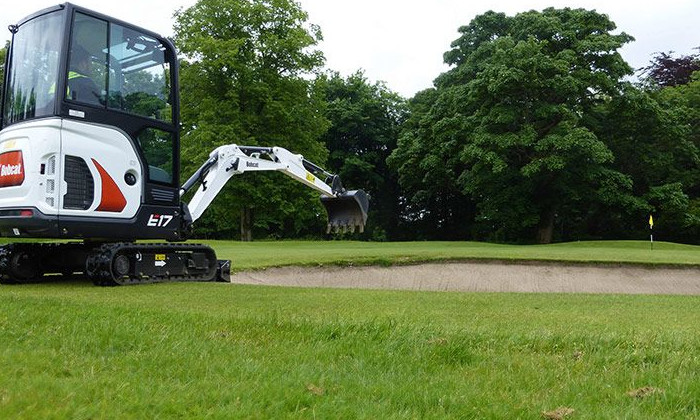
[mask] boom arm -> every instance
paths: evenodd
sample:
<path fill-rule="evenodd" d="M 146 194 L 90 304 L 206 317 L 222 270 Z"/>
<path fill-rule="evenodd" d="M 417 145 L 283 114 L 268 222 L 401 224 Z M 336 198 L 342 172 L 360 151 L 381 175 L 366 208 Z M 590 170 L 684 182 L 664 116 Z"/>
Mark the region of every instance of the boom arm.
<path fill-rule="evenodd" d="M 328 232 L 332 228 L 354 231 L 357 226 L 363 232 L 367 216 L 368 199 L 363 191 L 346 191 L 342 186 L 339 177 L 304 159 L 302 155 L 293 153 L 281 147 L 257 147 L 232 144 L 219 147 L 212 152 L 209 158 L 183 185 L 180 190 L 181 197 L 197 183 L 200 184 L 188 206 L 193 222 L 200 217 L 232 176 L 251 171 L 279 171 L 304 184 L 322 193 L 321 199 L 328 212 Z"/>

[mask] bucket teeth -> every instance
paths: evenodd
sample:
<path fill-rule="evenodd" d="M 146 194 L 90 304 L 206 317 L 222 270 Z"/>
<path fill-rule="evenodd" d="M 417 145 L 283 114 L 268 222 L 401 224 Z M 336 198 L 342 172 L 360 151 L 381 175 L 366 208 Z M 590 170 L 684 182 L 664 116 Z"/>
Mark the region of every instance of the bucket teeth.
<path fill-rule="evenodd" d="M 321 200 L 328 214 L 327 234 L 332 231 L 335 233 L 341 232 L 346 234 L 349 230 L 353 234 L 357 228 L 360 233 L 364 232 L 364 227 L 367 219 L 368 203 L 368 198 L 366 194 L 363 190 L 352 190 L 334 197 L 326 196 L 322 196 Z"/>
<path fill-rule="evenodd" d="M 326 232 L 328 234 L 332 232 L 335 233 L 345 233 L 349 232 L 354 234 L 356 230 L 359 230 L 359 234 L 364 232 L 364 224 L 358 221 L 359 222 L 342 223 L 338 222 L 332 223 L 328 222 Z"/>

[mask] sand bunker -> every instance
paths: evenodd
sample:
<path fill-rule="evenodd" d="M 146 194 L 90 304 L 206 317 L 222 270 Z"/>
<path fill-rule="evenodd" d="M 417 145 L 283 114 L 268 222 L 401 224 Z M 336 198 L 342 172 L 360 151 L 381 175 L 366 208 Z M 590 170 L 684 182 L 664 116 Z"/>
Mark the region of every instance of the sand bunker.
<path fill-rule="evenodd" d="M 309 287 L 352 288 L 441 291 L 489 292 L 541 292 L 566 293 L 669 294 L 700 295 L 700 267 L 647 267 L 631 265 L 567 265 L 548 263 L 537 263 L 461 262 L 457 263 L 435 263 L 416 265 L 385 267 L 287 267 L 237 273 L 232 275 L 232 283 L 266 285 Z"/>

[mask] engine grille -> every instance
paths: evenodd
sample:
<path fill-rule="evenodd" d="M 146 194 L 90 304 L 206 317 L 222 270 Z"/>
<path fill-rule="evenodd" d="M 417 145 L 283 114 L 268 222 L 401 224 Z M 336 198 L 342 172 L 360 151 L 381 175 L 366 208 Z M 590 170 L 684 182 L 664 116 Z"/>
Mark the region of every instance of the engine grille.
<path fill-rule="evenodd" d="M 63 200 L 63 209 L 85 210 L 89 209 L 94 200 L 94 181 L 90 171 L 86 163 L 82 158 L 74 156 L 65 156 L 65 166 L 64 179 L 67 184 L 67 190 Z"/>
<path fill-rule="evenodd" d="M 154 188 L 150 188 L 150 195 L 153 201 L 157 201 L 166 202 L 170 203 L 174 201 L 176 197 L 174 190 L 169 190 Z"/>

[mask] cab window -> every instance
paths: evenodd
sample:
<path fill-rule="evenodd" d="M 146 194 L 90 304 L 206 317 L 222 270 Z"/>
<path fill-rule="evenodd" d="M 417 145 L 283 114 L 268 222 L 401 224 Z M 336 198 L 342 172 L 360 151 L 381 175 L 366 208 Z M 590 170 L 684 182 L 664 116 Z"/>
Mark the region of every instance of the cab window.
<path fill-rule="evenodd" d="M 4 105 L 3 126 L 28 119 L 49 116 L 53 114 L 56 94 L 56 83 L 58 79 L 63 23 L 63 14 L 55 12 L 34 18 L 18 27 L 11 27 L 14 32 L 9 56 L 7 82 L 4 88 Z"/>
<path fill-rule="evenodd" d="M 69 54 L 68 71 L 66 82 L 66 99 L 72 101 L 98 106 L 103 106 L 107 80 L 107 38 L 108 22 L 79 13 L 76 13 L 72 32 L 71 47 Z"/>
<path fill-rule="evenodd" d="M 166 122 L 172 122 L 172 108 L 170 104 L 170 67 L 166 57 L 166 50 L 160 41 L 136 30 L 76 12 L 72 34 L 66 97 L 68 100 L 121 111 L 131 114 Z"/>
<path fill-rule="evenodd" d="M 172 110 L 169 103 L 170 97 L 170 90 L 169 65 L 166 59 L 165 49 L 158 40 L 134 30 L 113 23 L 111 27 L 110 38 L 109 107 L 121 110 L 130 113 L 167 122 L 172 122 Z"/>
<path fill-rule="evenodd" d="M 152 128 L 147 128 L 138 135 L 138 142 L 148 163 L 148 177 L 150 181 L 168 184 L 173 183 L 173 139 L 171 134 L 165 131 Z"/>

